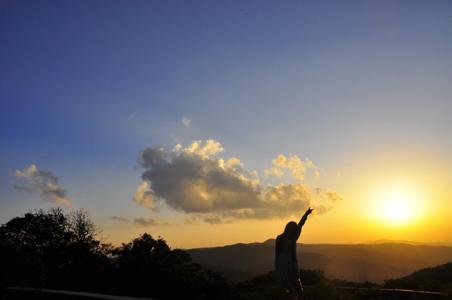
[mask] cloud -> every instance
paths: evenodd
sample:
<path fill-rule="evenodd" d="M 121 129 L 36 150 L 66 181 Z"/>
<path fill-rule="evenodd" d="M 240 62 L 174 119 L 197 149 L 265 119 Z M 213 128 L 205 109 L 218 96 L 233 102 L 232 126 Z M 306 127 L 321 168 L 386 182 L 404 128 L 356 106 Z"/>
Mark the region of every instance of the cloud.
<path fill-rule="evenodd" d="M 184 222 L 187 224 L 198 224 L 200 223 L 198 218 L 196 216 L 192 215 L 190 217 L 185 219 Z"/>
<path fill-rule="evenodd" d="M 160 147 L 148 148 L 141 152 L 139 163 L 144 169 L 141 182 L 134 197 L 134 201 L 140 205 L 153 209 L 162 202 L 174 209 L 191 215 L 190 222 L 202 221 L 208 223 L 215 224 L 229 222 L 234 219 L 252 219 L 283 218 L 293 215 L 297 215 L 310 206 L 318 209 L 317 213 L 324 213 L 331 208 L 332 203 L 341 198 L 337 193 L 311 187 L 300 182 L 292 184 L 266 185 L 262 184 L 257 177 L 257 171 L 248 172 L 239 158 L 234 157 L 226 159 L 218 156 L 225 150 L 218 141 L 212 140 L 196 141 L 185 147 L 179 144 L 170 151 Z M 279 155 L 273 162 L 274 167 L 280 170 L 288 170 L 300 179 L 304 173 L 305 169 L 313 167 L 313 163 L 309 160 L 303 161 L 294 155 L 287 158 L 283 155 Z"/>
<path fill-rule="evenodd" d="M 181 144 L 176 145 L 180 152 L 197 155 L 203 158 L 203 159 L 207 159 L 216 155 L 224 151 L 224 149 L 221 144 L 217 141 L 210 139 L 209 140 L 203 141 L 199 140 L 194 142 L 188 146 L 184 148 Z"/>
<path fill-rule="evenodd" d="M 130 222 L 130 219 L 126 218 L 127 217 L 117 216 L 111 216 L 110 219 L 114 221 L 124 222 L 128 222 L 126 223 Z"/>
<path fill-rule="evenodd" d="M 138 204 L 139 205 L 146 207 L 152 210 L 156 210 L 155 205 L 155 196 L 153 190 L 152 190 L 148 181 L 142 181 L 138 186 L 133 197 L 134 202 Z"/>
<path fill-rule="evenodd" d="M 250 176 L 256 178 L 260 177 L 259 176 L 259 174 L 257 170 L 254 170 L 250 172 Z"/>
<path fill-rule="evenodd" d="M 191 214 L 190 218 L 185 219 L 185 223 L 190 224 L 198 224 L 201 222 L 207 223 L 212 225 L 229 223 L 233 222 L 231 221 L 233 220 L 224 214 L 212 213 L 207 213 L 203 214 L 202 213 L 198 214 Z"/>
<path fill-rule="evenodd" d="M 304 160 L 300 159 L 297 155 L 291 155 L 287 157 L 283 154 L 279 154 L 277 157 L 272 160 L 273 167 L 265 170 L 264 173 L 267 176 L 283 177 L 287 172 L 295 179 L 300 181 L 304 179 L 306 174 L 307 169 L 314 169 L 315 177 L 319 177 L 320 173 L 319 172 L 312 161 L 308 159 Z"/>
<path fill-rule="evenodd" d="M 181 119 L 181 124 L 187 128 L 189 128 L 191 124 L 192 121 L 193 120 L 187 117 L 183 116 Z"/>
<path fill-rule="evenodd" d="M 309 207 L 318 207 L 314 200 L 314 196 L 309 186 L 297 183 L 298 184 L 281 184 L 274 186 L 267 186 L 261 191 L 258 206 L 224 212 L 220 215 L 225 218 L 252 219 L 283 218 L 296 214 L 299 214 Z"/>
<path fill-rule="evenodd" d="M 151 191 L 156 195 L 156 199 L 165 201 L 171 208 L 191 213 L 202 213 L 254 206 L 258 201 L 258 187 L 254 184 L 254 180 L 248 179 L 238 168 L 226 167 L 224 161 L 214 157 L 223 150 L 220 143 L 212 140 L 208 140 L 204 142 L 197 141 L 186 147 L 171 153 L 166 153 L 162 148 L 149 148 L 143 151 L 141 157 L 141 164 L 146 170 L 142 175 L 143 181 L 149 182 Z"/>
<path fill-rule="evenodd" d="M 275 167 L 272 167 L 272 168 L 264 170 L 264 174 L 267 176 L 272 176 L 270 175 L 277 177 L 282 177 L 284 176 L 284 172 L 279 168 Z"/>
<path fill-rule="evenodd" d="M 22 170 L 16 170 L 15 177 L 22 181 L 18 184 L 15 184 L 15 189 L 35 193 L 39 193 L 44 201 L 50 202 L 59 205 L 72 206 L 72 201 L 68 196 L 66 190 L 59 185 L 59 178 L 50 171 L 39 170 L 35 164 L 31 164 Z"/>
<path fill-rule="evenodd" d="M 341 196 L 336 192 L 330 191 L 326 192 L 325 193 L 329 200 L 333 201 L 334 202 L 339 202 L 343 200 Z"/>
<path fill-rule="evenodd" d="M 225 221 L 221 216 L 215 215 L 207 215 L 202 218 L 202 219 L 204 222 L 212 224 L 221 224 L 225 223 Z"/>
<path fill-rule="evenodd" d="M 153 226 L 170 225 L 170 223 L 165 222 L 161 222 L 157 220 L 150 218 L 147 219 L 143 218 L 139 217 L 141 218 L 135 218 L 133 223 L 139 226 L 146 227 Z"/>

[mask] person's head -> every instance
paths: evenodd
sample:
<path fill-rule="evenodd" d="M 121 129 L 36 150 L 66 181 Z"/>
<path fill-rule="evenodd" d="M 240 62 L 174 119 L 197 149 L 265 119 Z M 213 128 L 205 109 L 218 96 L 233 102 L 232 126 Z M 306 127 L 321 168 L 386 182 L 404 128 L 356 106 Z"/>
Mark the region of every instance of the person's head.
<path fill-rule="evenodd" d="M 291 221 L 287 223 L 284 230 L 284 235 L 286 235 L 292 237 L 296 236 L 297 235 L 298 227 L 297 223 L 293 222 L 295 221 Z"/>

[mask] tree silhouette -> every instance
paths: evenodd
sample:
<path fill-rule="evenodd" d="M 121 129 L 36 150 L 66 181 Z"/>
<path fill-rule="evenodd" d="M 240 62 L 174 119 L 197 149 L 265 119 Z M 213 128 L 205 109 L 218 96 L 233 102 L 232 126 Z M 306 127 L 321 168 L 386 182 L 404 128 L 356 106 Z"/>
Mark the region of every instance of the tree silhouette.
<path fill-rule="evenodd" d="M 128 243 L 116 248 L 108 244 L 104 244 L 97 238 L 99 232 L 86 211 L 80 210 L 67 214 L 60 208 L 52 208 L 46 211 L 38 210 L 27 213 L 22 217 L 15 217 L 0 227 L 0 287 L 15 286 L 41 287 L 102 292 L 135 296 L 151 296 L 163 299 L 173 299 L 177 297 L 188 299 L 228 299 L 229 287 L 221 274 L 205 270 L 198 264 L 193 263 L 189 254 L 184 251 L 170 248 L 163 238 L 154 239 L 151 235 L 145 233 Z"/>
<path fill-rule="evenodd" d="M 190 255 L 184 251 L 180 250 L 171 250 L 163 238 L 154 239 L 151 235 L 145 233 L 128 244 L 124 244 L 115 250 L 116 260 L 115 266 L 121 282 L 124 280 L 128 281 L 127 290 L 133 290 L 135 295 L 141 296 L 152 294 L 163 299 L 173 299 L 179 297 L 186 299 L 212 299 L 213 295 L 217 299 L 225 299 L 227 287 L 226 283 L 222 276 L 219 274 L 203 270 L 199 264 L 192 263 Z M 122 293 L 126 292 L 119 290 Z"/>
<path fill-rule="evenodd" d="M 66 215 L 61 208 L 52 208 L 47 211 L 39 210 L 27 213 L 22 217 L 16 217 L 0 227 L 0 251 L 2 255 L 2 283 L 32 286 L 51 286 L 70 287 L 74 285 L 74 280 L 77 280 L 77 285 L 82 286 L 90 285 L 89 274 L 106 263 L 106 258 L 99 241 L 95 239 L 97 233 L 94 225 L 85 211 L 79 210 Z"/>

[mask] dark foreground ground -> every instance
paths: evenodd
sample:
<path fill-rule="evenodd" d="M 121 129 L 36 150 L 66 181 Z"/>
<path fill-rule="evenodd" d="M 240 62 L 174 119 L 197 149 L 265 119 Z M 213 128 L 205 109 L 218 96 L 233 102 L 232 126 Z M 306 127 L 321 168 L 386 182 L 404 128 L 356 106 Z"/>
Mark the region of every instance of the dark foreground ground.
<path fill-rule="evenodd" d="M 373 299 L 377 300 L 390 299 L 398 300 L 407 299 L 426 299 L 439 299 L 450 300 L 452 297 L 443 293 L 395 289 L 369 288 L 335 287 L 324 285 L 326 286 L 305 286 L 305 300 L 316 299 L 364 299 L 369 300 Z M 158 300 L 154 298 L 143 298 L 119 296 L 95 293 L 79 292 L 61 290 L 43 289 L 13 287 L 4 289 L 0 292 L 0 299 L 9 300 L 35 299 L 38 300 L 80 300 L 84 299 L 89 300 L 98 300 L 102 299 L 109 300 Z M 262 299 L 280 299 L 277 296 L 269 294 L 263 290 Z M 252 299 L 256 299 L 254 290 Z"/>

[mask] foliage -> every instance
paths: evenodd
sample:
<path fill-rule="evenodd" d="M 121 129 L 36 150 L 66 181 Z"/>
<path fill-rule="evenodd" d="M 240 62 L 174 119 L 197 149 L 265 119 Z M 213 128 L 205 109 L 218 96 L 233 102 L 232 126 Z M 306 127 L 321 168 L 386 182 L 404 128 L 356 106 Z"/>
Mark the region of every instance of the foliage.
<path fill-rule="evenodd" d="M 76 282 L 82 288 L 89 288 L 93 283 L 91 274 L 100 272 L 107 262 L 101 243 L 96 238 L 97 232 L 94 225 L 85 211 L 79 210 L 66 215 L 61 208 L 53 208 L 47 211 L 39 210 L 27 213 L 22 217 L 16 217 L 0 227 L 0 252 L 2 257 L 0 285 L 7 285 L 46 286 L 50 285 L 68 288 Z"/>
<path fill-rule="evenodd" d="M 134 296 L 153 296 L 162 299 L 173 299 L 179 297 L 186 299 L 228 299 L 229 287 L 221 274 L 205 270 L 198 264 L 192 263 L 189 254 L 181 250 L 172 250 L 162 238 L 156 239 L 145 233 L 132 241 L 117 248 L 107 244 L 103 244 L 97 239 L 98 230 L 86 211 L 79 210 L 66 215 L 61 208 L 52 208 L 47 211 L 39 210 L 27 213 L 22 217 L 16 217 L 0 227 L 0 287 L 13 286 L 44 287 L 51 288 L 101 292 Z"/>

